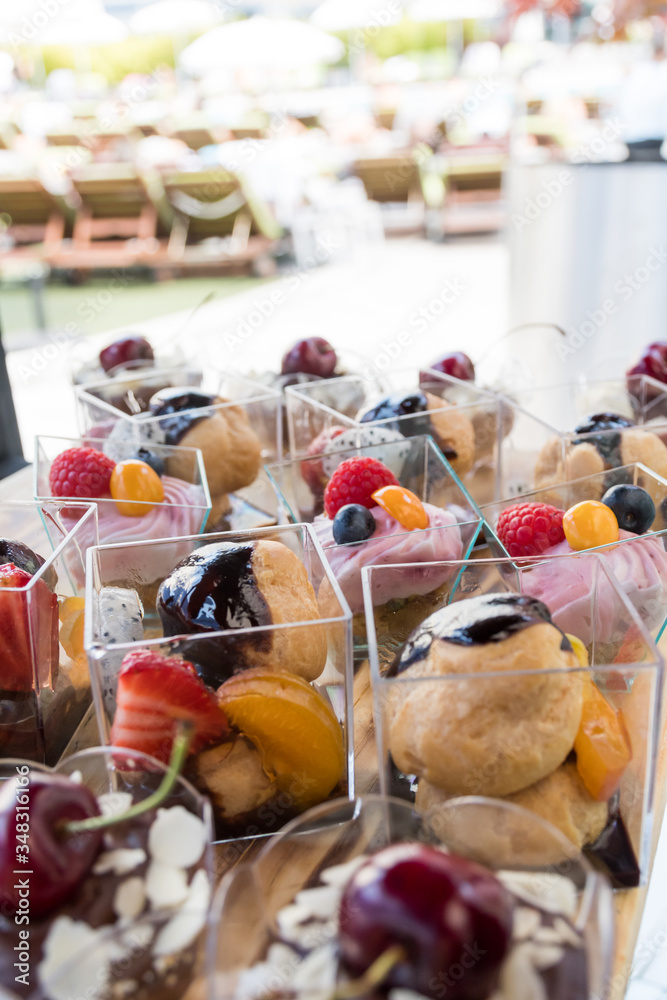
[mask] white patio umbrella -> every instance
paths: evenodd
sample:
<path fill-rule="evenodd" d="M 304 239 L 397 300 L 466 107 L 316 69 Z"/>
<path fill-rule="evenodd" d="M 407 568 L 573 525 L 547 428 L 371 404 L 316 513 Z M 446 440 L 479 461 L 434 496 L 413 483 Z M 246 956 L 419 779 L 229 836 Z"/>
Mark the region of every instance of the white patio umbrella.
<path fill-rule="evenodd" d="M 182 67 L 194 76 L 201 76 L 215 67 L 242 68 L 291 69 L 337 62 L 344 54 L 344 47 L 340 40 L 309 24 L 290 19 L 272 18 L 258 15 L 251 18 L 219 26 L 205 33 L 183 50 L 179 60 Z"/>
<path fill-rule="evenodd" d="M 130 20 L 130 30 L 133 35 L 169 34 L 173 35 L 205 30 L 221 23 L 222 17 L 215 5 L 207 0 L 159 0 L 137 10 Z"/>
<path fill-rule="evenodd" d="M 42 45 L 62 45 L 85 46 L 102 45 L 122 41 L 128 36 L 128 30 L 125 24 L 117 18 L 105 12 L 82 18 L 66 16 L 63 11 L 62 15 L 49 22 L 39 33 L 36 43 Z"/>
<path fill-rule="evenodd" d="M 411 20 L 420 22 L 433 21 L 455 21 L 467 19 L 490 19 L 500 16 L 503 11 L 503 0 L 412 0 L 408 7 L 408 15 Z"/>
<path fill-rule="evenodd" d="M 312 24 L 327 31 L 344 32 L 356 28 L 365 28 L 375 26 L 383 27 L 398 23 L 403 15 L 403 3 L 398 0 L 324 0 L 313 12 L 310 18 Z"/>

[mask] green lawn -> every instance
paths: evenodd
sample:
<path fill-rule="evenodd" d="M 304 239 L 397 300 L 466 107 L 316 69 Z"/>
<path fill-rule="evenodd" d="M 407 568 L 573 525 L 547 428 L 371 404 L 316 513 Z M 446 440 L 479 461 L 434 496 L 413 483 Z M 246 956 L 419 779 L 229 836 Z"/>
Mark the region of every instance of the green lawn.
<path fill-rule="evenodd" d="M 173 312 L 193 309 L 211 292 L 218 300 L 262 284 L 266 279 L 247 277 L 191 278 L 160 282 L 147 281 L 142 277 L 126 273 L 116 279 L 109 277 L 91 280 L 78 287 L 71 287 L 61 284 L 50 284 L 45 288 L 44 299 L 48 328 L 63 328 L 74 322 L 82 334 L 101 332 L 151 319 Z M 0 286 L 0 320 L 5 348 L 15 350 L 32 342 L 36 324 L 31 292 L 24 286 Z"/>

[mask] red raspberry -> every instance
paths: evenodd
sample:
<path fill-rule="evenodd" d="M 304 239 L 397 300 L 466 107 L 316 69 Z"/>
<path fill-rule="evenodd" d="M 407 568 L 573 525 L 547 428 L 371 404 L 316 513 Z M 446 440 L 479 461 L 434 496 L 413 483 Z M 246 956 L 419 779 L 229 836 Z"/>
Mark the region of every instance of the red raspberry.
<path fill-rule="evenodd" d="M 502 512 L 497 523 L 497 535 L 511 557 L 539 555 L 551 546 L 563 541 L 565 537 L 562 524 L 564 511 L 553 506 L 537 502 L 527 502 L 509 507 Z"/>
<path fill-rule="evenodd" d="M 68 497 L 86 499 L 103 497 L 110 494 L 110 479 L 116 463 L 103 453 L 91 447 L 74 447 L 66 450 L 56 457 L 52 464 L 49 475 L 49 481 L 52 495 L 56 497 Z"/>
<path fill-rule="evenodd" d="M 334 472 L 326 488 L 324 496 L 324 505 L 327 516 L 333 519 L 339 509 L 347 504 L 354 503 L 370 508 L 376 505 L 371 495 L 377 490 L 388 485 L 400 485 L 394 474 L 381 462 L 371 457 L 355 457 L 343 461 Z"/>

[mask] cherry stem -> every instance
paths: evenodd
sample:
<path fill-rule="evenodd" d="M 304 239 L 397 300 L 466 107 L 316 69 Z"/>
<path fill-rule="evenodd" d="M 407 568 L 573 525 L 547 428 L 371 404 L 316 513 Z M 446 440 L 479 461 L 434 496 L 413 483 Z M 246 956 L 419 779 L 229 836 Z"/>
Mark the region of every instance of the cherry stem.
<path fill-rule="evenodd" d="M 407 958 L 404 948 L 398 945 L 393 945 L 379 956 L 369 967 L 362 976 L 357 979 L 342 983 L 333 991 L 328 1000 L 353 1000 L 358 997 L 364 996 L 383 983 L 387 976 L 395 966 Z"/>
<path fill-rule="evenodd" d="M 188 722 L 180 722 L 176 733 L 167 770 L 159 786 L 154 793 L 144 800 L 132 806 L 125 813 L 108 816 L 95 816 L 82 820 L 69 822 L 64 825 L 64 832 L 68 835 L 72 835 L 104 829 L 135 818 L 160 806 L 173 789 L 179 777 L 188 754 L 194 731 L 193 725 Z"/>

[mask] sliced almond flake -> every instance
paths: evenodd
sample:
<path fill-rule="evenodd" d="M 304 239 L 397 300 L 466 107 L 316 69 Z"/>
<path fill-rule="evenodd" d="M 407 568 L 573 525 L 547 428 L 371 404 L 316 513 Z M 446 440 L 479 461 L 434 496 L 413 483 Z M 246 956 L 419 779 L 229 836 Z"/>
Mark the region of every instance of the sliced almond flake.
<path fill-rule="evenodd" d="M 93 874 L 105 874 L 111 872 L 117 875 L 121 876 L 130 872 L 146 861 L 146 852 L 140 848 L 121 848 L 102 853 L 98 858 L 93 867 Z"/>
<path fill-rule="evenodd" d="M 541 926 L 532 936 L 533 941 L 539 944 L 548 944 L 561 945 L 563 942 L 561 933 L 555 927 Z"/>
<path fill-rule="evenodd" d="M 536 971 L 531 961 L 525 945 L 520 945 L 512 950 L 501 967 L 500 982 L 501 991 L 504 996 L 513 1000 L 547 1000 L 547 993 L 542 979 Z"/>
<path fill-rule="evenodd" d="M 154 934 L 154 926 L 147 921 L 132 925 L 122 936 L 122 941 L 129 951 L 145 950 L 148 946 Z"/>
<path fill-rule="evenodd" d="M 513 938 L 517 941 L 530 937 L 537 931 L 541 924 L 541 916 L 539 911 L 533 908 L 520 906 L 515 909 L 513 919 Z"/>
<path fill-rule="evenodd" d="M 323 991 L 325 995 L 330 994 L 336 983 L 338 968 L 338 958 L 336 945 L 332 942 L 314 950 L 306 956 L 296 969 L 292 977 L 291 987 L 300 993 L 304 991 L 310 994 L 314 991 Z"/>
<path fill-rule="evenodd" d="M 123 980 L 115 983 L 112 988 L 112 996 L 118 1000 L 124 1000 L 124 998 L 134 995 L 139 990 L 139 983 L 135 980 Z"/>
<path fill-rule="evenodd" d="M 388 1000 L 426 1000 L 426 998 L 421 994 L 413 990 L 402 988 L 395 988 L 388 991 Z"/>
<path fill-rule="evenodd" d="M 563 948 L 552 944 L 542 944 L 534 942 L 528 942 L 520 947 L 525 949 L 534 967 L 539 970 L 545 970 L 551 968 L 559 963 L 563 958 L 565 953 Z"/>
<path fill-rule="evenodd" d="M 113 911 L 119 919 L 134 919 L 141 913 L 144 908 L 146 897 L 145 883 L 142 878 L 136 876 L 125 880 L 119 884 L 115 892 L 113 902 Z"/>
<path fill-rule="evenodd" d="M 550 872 L 533 873 L 510 871 L 498 871 L 497 876 L 509 890 L 521 899 L 538 908 L 553 914 L 559 914 L 574 920 L 577 912 L 577 891 L 571 880 Z"/>
<path fill-rule="evenodd" d="M 206 826 L 203 821 L 181 805 L 160 809 L 150 829 L 148 841 L 149 851 L 154 860 L 162 864 L 180 868 L 188 868 L 198 863 L 203 855 L 208 837 Z"/>
<path fill-rule="evenodd" d="M 186 901 L 171 920 L 160 930 L 153 946 L 153 955 L 169 955 L 186 949 L 192 945 L 205 926 L 211 897 L 210 883 L 206 872 L 201 868 L 193 876 Z"/>
<path fill-rule="evenodd" d="M 558 931 L 563 942 L 579 949 L 582 945 L 581 938 L 570 924 L 561 917 L 556 917 L 554 921 L 554 928 Z"/>
<path fill-rule="evenodd" d="M 103 794 L 97 797 L 97 801 L 100 811 L 103 816 L 113 816 L 126 813 L 133 803 L 133 798 L 130 792 L 117 791 Z"/>
<path fill-rule="evenodd" d="M 320 875 L 321 881 L 327 885 L 337 886 L 343 888 L 360 867 L 367 861 L 367 855 L 360 855 L 360 856 L 342 864 L 330 867 L 322 871 Z"/>
<path fill-rule="evenodd" d="M 97 931 L 84 922 L 72 920 L 69 916 L 60 916 L 55 919 L 51 925 L 43 946 L 43 958 L 37 969 L 37 978 L 45 994 L 52 1000 L 69 1000 L 73 997 L 85 996 L 91 1000 L 96 1000 L 107 992 L 111 963 L 123 957 L 125 953 L 116 942 L 104 938 L 104 928 Z"/>
<path fill-rule="evenodd" d="M 146 896 L 152 908 L 156 909 L 179 906 L 188 899 L 188 887 L 187 874 L 184 869 L 158 863 L 154 861 L 150 865 L 146 875 L 145 890 Z"/>
<path fill-rule="evenodd" d="M 342 893 L 340 888 L 336 886 L 323 886 L 300 891 L 296 897 L 295 903 L 307 909 L 309 918 L 329 920 L 337 913 Z"/>
<path fill-rule="evenodd" d="M 70 781 L 76 784 L 83 784 L 83 776 L 81 770 L 76 770 L 69 775 L 68 776 Z"/>

